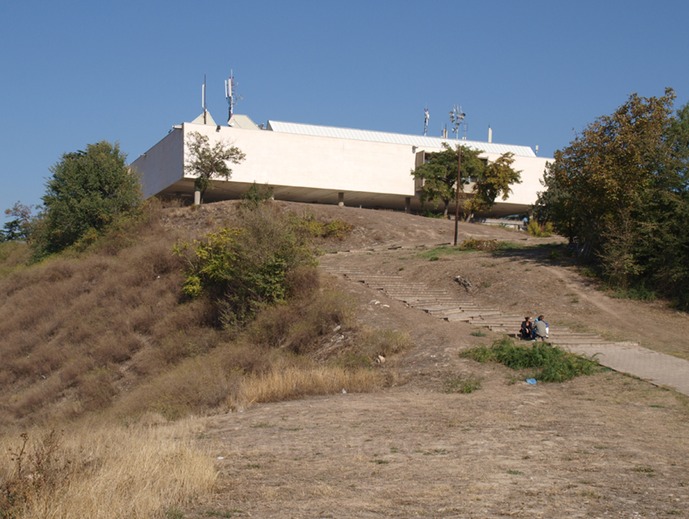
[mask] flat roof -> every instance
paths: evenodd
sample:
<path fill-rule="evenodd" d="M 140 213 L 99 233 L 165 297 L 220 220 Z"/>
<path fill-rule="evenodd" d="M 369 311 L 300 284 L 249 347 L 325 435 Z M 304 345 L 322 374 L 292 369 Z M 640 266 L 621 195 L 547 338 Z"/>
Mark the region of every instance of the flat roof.
<path fill-rule="evenodd" d="M 392 133 L 376 131 L 334 127 L 275 121 L 269 120 L 267 124 L 269 130 L 277 132 L 335 138 L 410 145 L 423 149 L 437 149 L 442 148 L 442 143 L 446 143 L 454 148 L 458 144 L 488 153 L 501 155 L 510 152 L 516 156 L 531 157 L 537 156 L 531 147 L 525 146 L 502 144 L 477 141 L 450 139 L 439 137 L 435 137 Z"/>

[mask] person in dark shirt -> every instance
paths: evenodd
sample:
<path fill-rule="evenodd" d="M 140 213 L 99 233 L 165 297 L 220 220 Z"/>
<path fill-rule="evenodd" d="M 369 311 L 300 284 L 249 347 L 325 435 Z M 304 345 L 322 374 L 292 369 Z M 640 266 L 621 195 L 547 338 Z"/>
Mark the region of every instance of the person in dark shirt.
<path fill-rule="evenodd" d="M 525 340 L 531 340 L 533 337 L 533 324 L 529 316 L 526 316 L 524 321 L 521 324 L 520 333 L 520 337 Z"/>

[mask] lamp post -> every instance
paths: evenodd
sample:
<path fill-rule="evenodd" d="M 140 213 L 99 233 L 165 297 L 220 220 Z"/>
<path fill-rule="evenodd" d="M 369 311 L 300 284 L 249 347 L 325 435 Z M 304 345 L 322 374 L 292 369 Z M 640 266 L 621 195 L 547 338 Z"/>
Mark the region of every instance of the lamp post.
<path fill-rule="evenodd" d="M 460 199 L 459 192 L 461 184 L 461 158 L 462 154 L 460 144 L 457 145 L 458 161 L 458 165 L 456 186 L 455 209 L 454 243 L 454 246 L 457 246 L 458 240 L 459 202 Z M 461 106 L 454 105 L 452 110 L 450 112 L 450 120 L 452 124 L 453 131 L 456 135 L 457 140 L 459 140 L 458 136 L 459 128 L 466 114 L 461 111 Z"/>

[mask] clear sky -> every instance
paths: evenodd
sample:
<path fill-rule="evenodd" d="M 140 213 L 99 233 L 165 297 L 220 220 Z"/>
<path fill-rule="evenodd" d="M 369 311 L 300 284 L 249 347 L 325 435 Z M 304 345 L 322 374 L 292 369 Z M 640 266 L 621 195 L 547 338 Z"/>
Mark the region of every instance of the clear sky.
<path fill-rule="evenodd" d="M 201 85 L 206 74 L 208 109 L 217 122 L 225 123 L 227 111 L 223 83 L 232 68 L 241 98 L 234 109 L 260 123 L 273 120 L 416 134 L 422 134 L 424 106 L 430 110 L 429 135 L 439 135 L 455 103 L 466 113 L 466 137 L 471 140 L 486 140 L 489 125 L 495 142 L 539 147 L 540 156 L 549 156 L 570 143 L 576 134 L 599 116 L 611 113 L 631 95 L 660 96 L 668 86 L 677 92 L 676 109 L 689 102 L 689 1 L 681 0 L 260 0 L 72 1 L 0 0 L 0 210 L 15 203 L 40 204 L 51 168 L 63 155 L 104 139 L 118 143 L 131 162 L 166 135 L 172 125 L 191 120 L 201 113 Z"/>

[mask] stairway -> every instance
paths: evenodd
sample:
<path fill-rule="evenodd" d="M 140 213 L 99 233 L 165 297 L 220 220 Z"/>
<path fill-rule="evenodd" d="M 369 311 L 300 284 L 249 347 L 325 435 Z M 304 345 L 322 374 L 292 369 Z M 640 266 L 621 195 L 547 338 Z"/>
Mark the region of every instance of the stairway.
<path fill-rule="evenodd" d="M 415 308 L 448 322 L 462 321 L 480 328 L 486 328 L 493 332 L 504 334 L 517 338 L 523 316 L 503 313 L 500 309 L 481 306 L 475 302 L 468 292 L 464 297 L 445 289 L 430 287 L 423 283 L 408 281 L 400 275 L 371 273 L 350 269 L 333 255 L 321 257 L 320 267 L 331 274 L 340 276 L 350 281 L 362 283 L 373 290 L 381 291 L 389 297 L 402 302 L 410 307 Z M 609 341 L 594 333 L 571 330 L 565 327 L 551 327 L 548 343 L 574 351 L 578 348 L 603 347 L 615 345 L 633 345 L 637 343 Z"/>
<path fill-rule="evenodd" d="M 422 283 L 409 281 L 398 275 L 386 275 L 349 268 L 346 264 L 346 253 L 328 255 L 321 258 L 320 265 L 323 270 L 351 281 L 362 283 L 371 289 L 384 292 L 387 296 L 448 322 L 461 321 L 513 337 L 517 336 L 523 316 L 502 313 L 499 309 L 482 307 L 468 293 L 462 294 L 428 286 Z M 548 342 L 571 352 L 589 357 L 595 357 L 600 364 L 616 371 L 632 375 L 658 386 L 671 388 L 689 396 L 689 361 L 650 350 L 630 341 L 609 341 L 594 333 L 573 330 L 555 325 L 550 331 Z"/>

